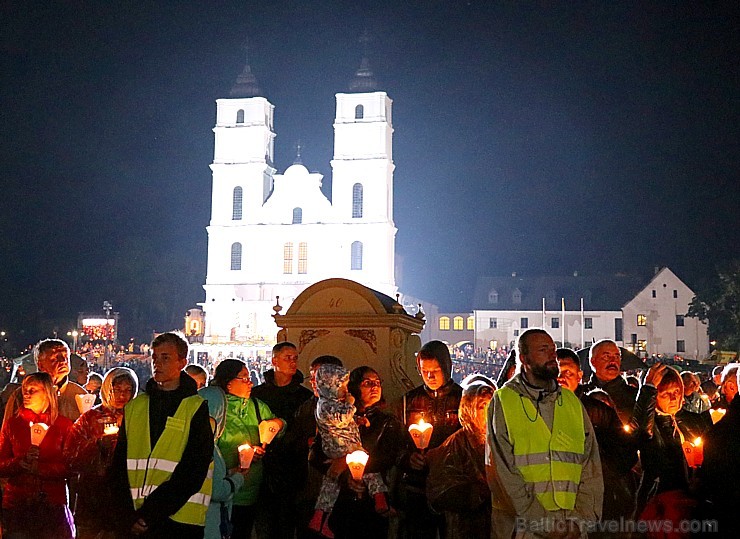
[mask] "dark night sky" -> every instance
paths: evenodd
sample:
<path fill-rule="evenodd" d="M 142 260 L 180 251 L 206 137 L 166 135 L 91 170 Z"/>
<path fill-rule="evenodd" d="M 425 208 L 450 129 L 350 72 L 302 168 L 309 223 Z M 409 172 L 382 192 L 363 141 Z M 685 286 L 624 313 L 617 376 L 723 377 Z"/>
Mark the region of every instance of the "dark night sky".
<path fill-rule="evenodd" d="M 716 3 L 710 8 L 693 3 L 543 2 L 500 6 L 481 1 L 349 2 L 274 1 L 201 3 L 189 2 L 4 2 L 0 3 L 0 187 L 0 326 L 17 330 L 47 318 L 75 318 L 78 311 L 97 311 L 107 298 L 127 317 L 135 310 L 156 329 L 165 329 L 203 297 L 210 199 L 215 99 L 226 96 L 244 62 L 243 42 L 249 34 L 252 67 L 268 99 L 275 105 L 276 163 L 280 173 L 292 162 L 296 140 L 304 142 L 303 162 L 330 180 L 335 92 L 344 91 L 362 55 L 357 39 L 365 27 L 373 37 L 370 64 L 394 103 L 395 217 L 398 254 L 404 259 L 400 288 L 451 310 L 469 309 L 475 280 L 479 274 L 650 271 L 654 265 L 667 265 L 695 287 L 719 262 L 738 256 L 740 181 L 739 9 L 737 2 Z"/>

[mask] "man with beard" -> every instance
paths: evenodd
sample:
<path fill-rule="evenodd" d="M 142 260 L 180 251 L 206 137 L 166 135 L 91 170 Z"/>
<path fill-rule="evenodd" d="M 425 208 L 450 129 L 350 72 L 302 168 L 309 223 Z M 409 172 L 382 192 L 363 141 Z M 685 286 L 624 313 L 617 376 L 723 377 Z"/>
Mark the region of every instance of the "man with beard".
<path fill-rule="evenodd" d="M 615 341 L 604 339 L 593 344 L 589 352 L 589 361 L 594 372 L 589 381 L 585 386 L 584 391 L 588 393 L 595 389 L 601 389 L 609 395 L 616 405 L 619 418 L 623 425 L 627 425 L 631 422 L 637 396 L 638 389 L 629 385 L 621 375 L 621 352 Z"/>
<path fill-rule="evenodd" d="M 486 455 L 487 476 L 492 495 L 492 537 L 508 538 L 513 537 L 581 537 L 585 525 L 598 521 L 601 515 L 603 492 L 601 465 L 593 427 L 585 410 L 573 392 L 558 385 L 557 380 L 559 372 L 555 345 L 551 337 L 542 329 L 529 329 L 520 336 L 517 345 L 517 358 L 522 369 L 494 395 L 488 410 L 488 427 Z"/>

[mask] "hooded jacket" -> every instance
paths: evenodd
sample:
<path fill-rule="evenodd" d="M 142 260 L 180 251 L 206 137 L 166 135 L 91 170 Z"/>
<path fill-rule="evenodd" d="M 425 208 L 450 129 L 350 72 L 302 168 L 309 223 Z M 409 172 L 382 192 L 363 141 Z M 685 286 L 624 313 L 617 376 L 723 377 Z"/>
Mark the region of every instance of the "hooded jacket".
<path fill-rule="evenodd" d="M 603 487 L 601 465 L 594 431 L 585 409 L 581 405 L 585 432 L 584 452 L 581 475 L 574 510 L 547 511 L 537 499 L 531 486 L 526 483 L 514 462 L 514 450 L 509 436 L 498 391 L 488 406 L 488 430 L 486 446 L 486 468 L 489 486 L 491 490 L 493 531 L 495 537 L 506 538 L 512 537 L 517 518 L 524 518 L 528 523 L 546 519 L 564 520 L 571 518 L 594 522 L 600 519 L 603 499 Z M 523 398 L 530 400 L 548 427 L 552 429 L 555 407 L 561 403 L 560 394 L 568 389 L 560 388 L 554 380 L 546 389 L 532 387 L 521 372 L 504 384 Z M 541 537 L 537 533 L 530 530 L 516 537 Z"/>
<path fill-rule="evenodd" d="M 318 431 L 321 436 L 323 452 L 331 458 L 338 458 L 362 447 L 359 430 L 354 418 L 356 407 L 345 400 L 338 400 L 340 387 L 347 382 L 350 373 L 340 365 L 324 364 L 317 370 L 315 379 L 319 397 L 315 411 Z"/>
<path fill-rule="evenodd" d="M 150 532 L 154 530 L 182 507 L 192 495 L 199 491 L 206 477 L 213 453 L 213 435 L 210 425 L 207 406 L 204 401 L 191 420 L 188 440 L 180 460 L 170 478 L 151 493 L 138 511 L 134 511 L 127 471 L 127 445 L 125 419 L 119 430 L 118 439 L 112 466 L 112 482 L 118 509 L 124 511 L 121 524 L 127 532 L 138 518 L 143 519 L 148 525 Z M 183 399 L 197 394 L 197 384 L 187 373 L 181 372 L 179 388 L 171 391 L 161 390 L 153 377 L 147 382 L 145 391 L 149 398 L 150 442 L 154 448 L 164 430 L 168 417 L 174 416 L 180 403 Z"/>
<path fill-rule="evenodd" d="M 229 474 L 218 446 L 214 443 L 213 458 L 214 465 L 211 501 L 207 512 L 204 539 L 221 539 L 221 507 L 224 506 L 231 517 L 234 493 L 242 487 L 245 477 L 239 473 Z M 214 442 L 221 437 L 224 431 L 226 419 L 226 396 L 222 389 L 216 386 L 211 386 L 199 390 L 198 393 L 207 403 L 210 417 L 213 421 L 214 427 Z"/>

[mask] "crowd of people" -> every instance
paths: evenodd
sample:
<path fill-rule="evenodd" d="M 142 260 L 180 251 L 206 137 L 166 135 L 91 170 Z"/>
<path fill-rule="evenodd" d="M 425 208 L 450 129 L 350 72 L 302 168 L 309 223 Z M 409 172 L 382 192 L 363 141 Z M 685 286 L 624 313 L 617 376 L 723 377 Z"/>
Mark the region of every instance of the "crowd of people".
<path fill-rule="evenodd" d="M 497 380 L 477 371 L 456 382 L 449 348 L 439 340 L 426 343 L 416 355 L 422 384 L 406 392 L 398 402 L 386 403 L 380 374 L 371 364 L 348 370 L 337 356 L 310 358 L 308 388 L 298 367 L 298 347 L 286 341 L 274 346 L 270 368 L 255 385 L 253 369 L 239 358 L 222 359 L 212 371 L 188 362 L 188 342 L 179 332 L 164 333 L 153 339 L 147 373 L 120 366 L 96 376 L 84 360 L 74 359 L 65 341 L 47 338 L 33 348 L 38 371 L 4 387 L 0 453 L 2 492 L 2 536 L 14 538 L 321 538 L 376 538 L 647 537 L 686 537 L 706 533 L 735 538 L 739 531 L 733 511 L 740 499 L 738 364 L 727 365 L 710 381 L 657 362 L 629 383 L 621 370 L 621 351 L 613 340 L 594 343 L 588 355 L 593 375 L 584 380 L 581 362 L 574 350 L 558 348 L 546 330 L 529 329 L 516 341 L 516 369 Z M 503 366 L 507 349 L 490 363 Z"/>

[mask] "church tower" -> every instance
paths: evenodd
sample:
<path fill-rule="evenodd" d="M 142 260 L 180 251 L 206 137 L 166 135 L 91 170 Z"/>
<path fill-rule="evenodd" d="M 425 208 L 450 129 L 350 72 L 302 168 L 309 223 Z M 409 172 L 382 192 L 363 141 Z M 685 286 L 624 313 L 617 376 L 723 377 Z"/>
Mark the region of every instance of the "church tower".
<path fill-rule="evenodd" d="M 392 153 L 392 101 L 385 92 L 378 90 L 378 85 L 370 68 L 366 50 L 360 66 L 349 86 L 349 93 L 336 93 L 336 103 L 334 155 L 332 162 L 332 202 L 337 220 L 343 224 L 341 263 L 348 264 L 349 272 L 340 272 L 347 278 L 357 281 L 393 297 L 397 291 L 394 274 L 396 229 L 393 220 L 393 175 L 394 167 Z M 361 38 L 367 48 L 368 36 Z"/>
<path fill-rule="evenodd" d="M 215 141 L 213 162 L 210 166 L 213 178 L 211 219 L 208 228 L 208 253 L 207 274 L 205 286 L 206 300 L 203 306 L 208 315 L 206 321 L 206 335 L 216 342 L 232 341 L 246 324 L 241 321 L 235 301 L 235 289 L 242 283 L 248 249 L 245 225 L 258 223 L 263 204 L 271 192 L 275 170 L 272 165 L 275 134 L 273 130 L 273 106 L 262 94 L 247 58 L 244 69 L 238 77 L 227 98 L 217 100 L 216 124 L 214 128 Z"/>

